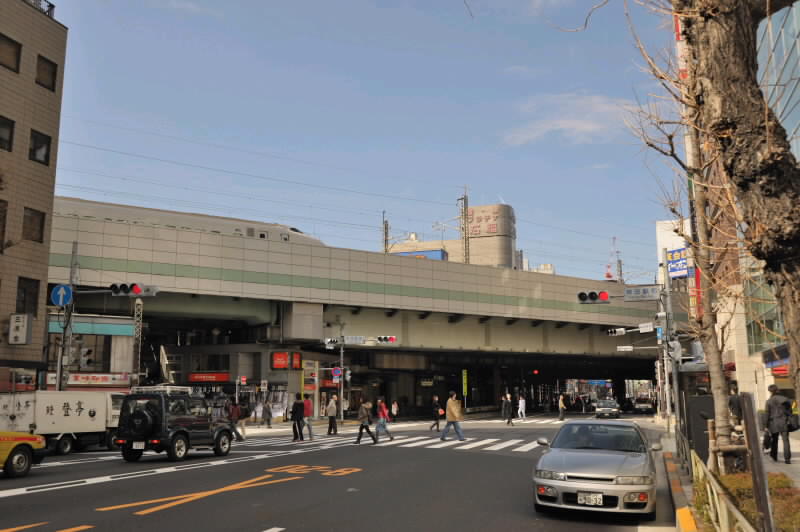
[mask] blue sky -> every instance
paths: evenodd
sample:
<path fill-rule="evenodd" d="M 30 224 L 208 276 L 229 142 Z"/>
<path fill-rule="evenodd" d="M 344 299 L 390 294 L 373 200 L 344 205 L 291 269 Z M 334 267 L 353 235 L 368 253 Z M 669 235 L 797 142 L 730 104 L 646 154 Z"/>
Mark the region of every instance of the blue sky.
<path fill-rule="evenodd" d="M 534 263 L 554 263 L 559 274 L 601 279 L 615 235 L 631 282 L 651 282 L 656 261 L 654 221 L 666 217 L 657 176 L 669 182 L 669 169 L 624 128 L 624 106 L 656 89 L 642 72 L 620 1 L 596 13 L 587 31 L 567 34 L 552 26 L 581 26 L 590 0 L 468 0 L 474 19 L 461 0 L 368 0 L 283 2 L 276 0 L 140 0 L 62 0 L 56 7 L 56 17 L 69 28 L 56 193 L 91 199 L 286 223 L 318 236 L 329 245 L 378 251 L 381 246 L 381 212 L 386 209 L 395 237 L 412 230 L 430 239 L 441 236 L 431 225 L 456 216 L 456 199 L 468 184 L 471 204 L 506 202 L 514 206 L 518 220 L 518 245 Z M 670 33 L 655 16 L 633 9 L 638 30 L 655 49 L 670 45 Z"/>

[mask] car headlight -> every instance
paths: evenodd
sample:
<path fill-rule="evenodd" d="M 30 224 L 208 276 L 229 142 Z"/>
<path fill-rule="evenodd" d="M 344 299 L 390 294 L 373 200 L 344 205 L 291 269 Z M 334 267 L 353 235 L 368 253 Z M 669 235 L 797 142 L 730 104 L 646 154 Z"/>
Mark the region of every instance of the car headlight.
<path fill-rule="evenodd" d="M 653 480 L 651 476 L 647 475 L 648 476 L 618 476 L 616 479 L 616 484 L 637 485 L 642 485 L 653 484 Z"/>
<path fill-rule="evenodd" d="M 566 480 L 566 474 L 562 473 L 545 470 L 536 470 L 535 475 L 538 479 L 539 478 L 550 480 Z"/>

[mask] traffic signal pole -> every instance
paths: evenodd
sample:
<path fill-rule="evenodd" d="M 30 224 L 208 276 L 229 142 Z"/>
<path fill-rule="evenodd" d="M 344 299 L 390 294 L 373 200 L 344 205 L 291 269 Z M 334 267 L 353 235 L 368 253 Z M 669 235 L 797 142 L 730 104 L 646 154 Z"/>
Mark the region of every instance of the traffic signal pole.
<path fill-rule="evenodd" d="M 340 419 L 344 421 L 344 375 L 343 373 L 339 378 L 339 391 Z M 340 350 L 339 348 L 340 362 L 339 366 L 343 372 L 344 370 L 344 337 L 343 333 L 344 329 L 344 323 L 340 323 Z"/>

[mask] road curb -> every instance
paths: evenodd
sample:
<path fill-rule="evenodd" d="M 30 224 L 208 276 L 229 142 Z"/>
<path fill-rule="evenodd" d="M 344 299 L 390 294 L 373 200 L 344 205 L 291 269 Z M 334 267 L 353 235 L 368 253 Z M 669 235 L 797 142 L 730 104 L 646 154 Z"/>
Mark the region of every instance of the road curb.
<path fill-rule="evenodd" d="M 676 527 L 679 532 L 698 532 L 697 524 L 689 506 L 689 502 L 682 487 L 678 471 L 678 465 L 674 460 L 673 452 L 663 452 L 664 465 L 668 476 L 668 482 L 671 496 L 676 515 Z"/>

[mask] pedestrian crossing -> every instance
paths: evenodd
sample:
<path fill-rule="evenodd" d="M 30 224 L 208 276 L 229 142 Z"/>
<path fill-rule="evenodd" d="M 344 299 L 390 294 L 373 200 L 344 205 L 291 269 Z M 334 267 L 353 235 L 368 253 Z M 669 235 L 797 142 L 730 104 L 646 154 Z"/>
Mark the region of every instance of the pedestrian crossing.
<path fill-rule="evenodd" d="M 450 439 L 442 441 L 438 433 L 433 436 L 421 436 L 397 435 L 391 440 L 385 437 L 380 439 L 378 444 L 373 445 L 371 439 L 366 434 L 362 439 L 361 445 L 368 447 L 380 447 L 468 450 L 472 450 L 488 452 L 509 451 L 524 453 L 535 450 L 539 445 L 535 440 L 490 438 L 468 438 L 464 440 Z M 252 438 L 245 441 L 235 443 L 232 452 L 259 452 L 242 450 L 250 448 L 282 448 L 280 450 L 295 449 L 299 452 L 310 450 L 324 450 L 353 445 L 355 434 L 343 434 L 340 430 L 340 436 L 324 436 L 302 442 L 294 442 L 284 437 L 268 438 Z"/>

